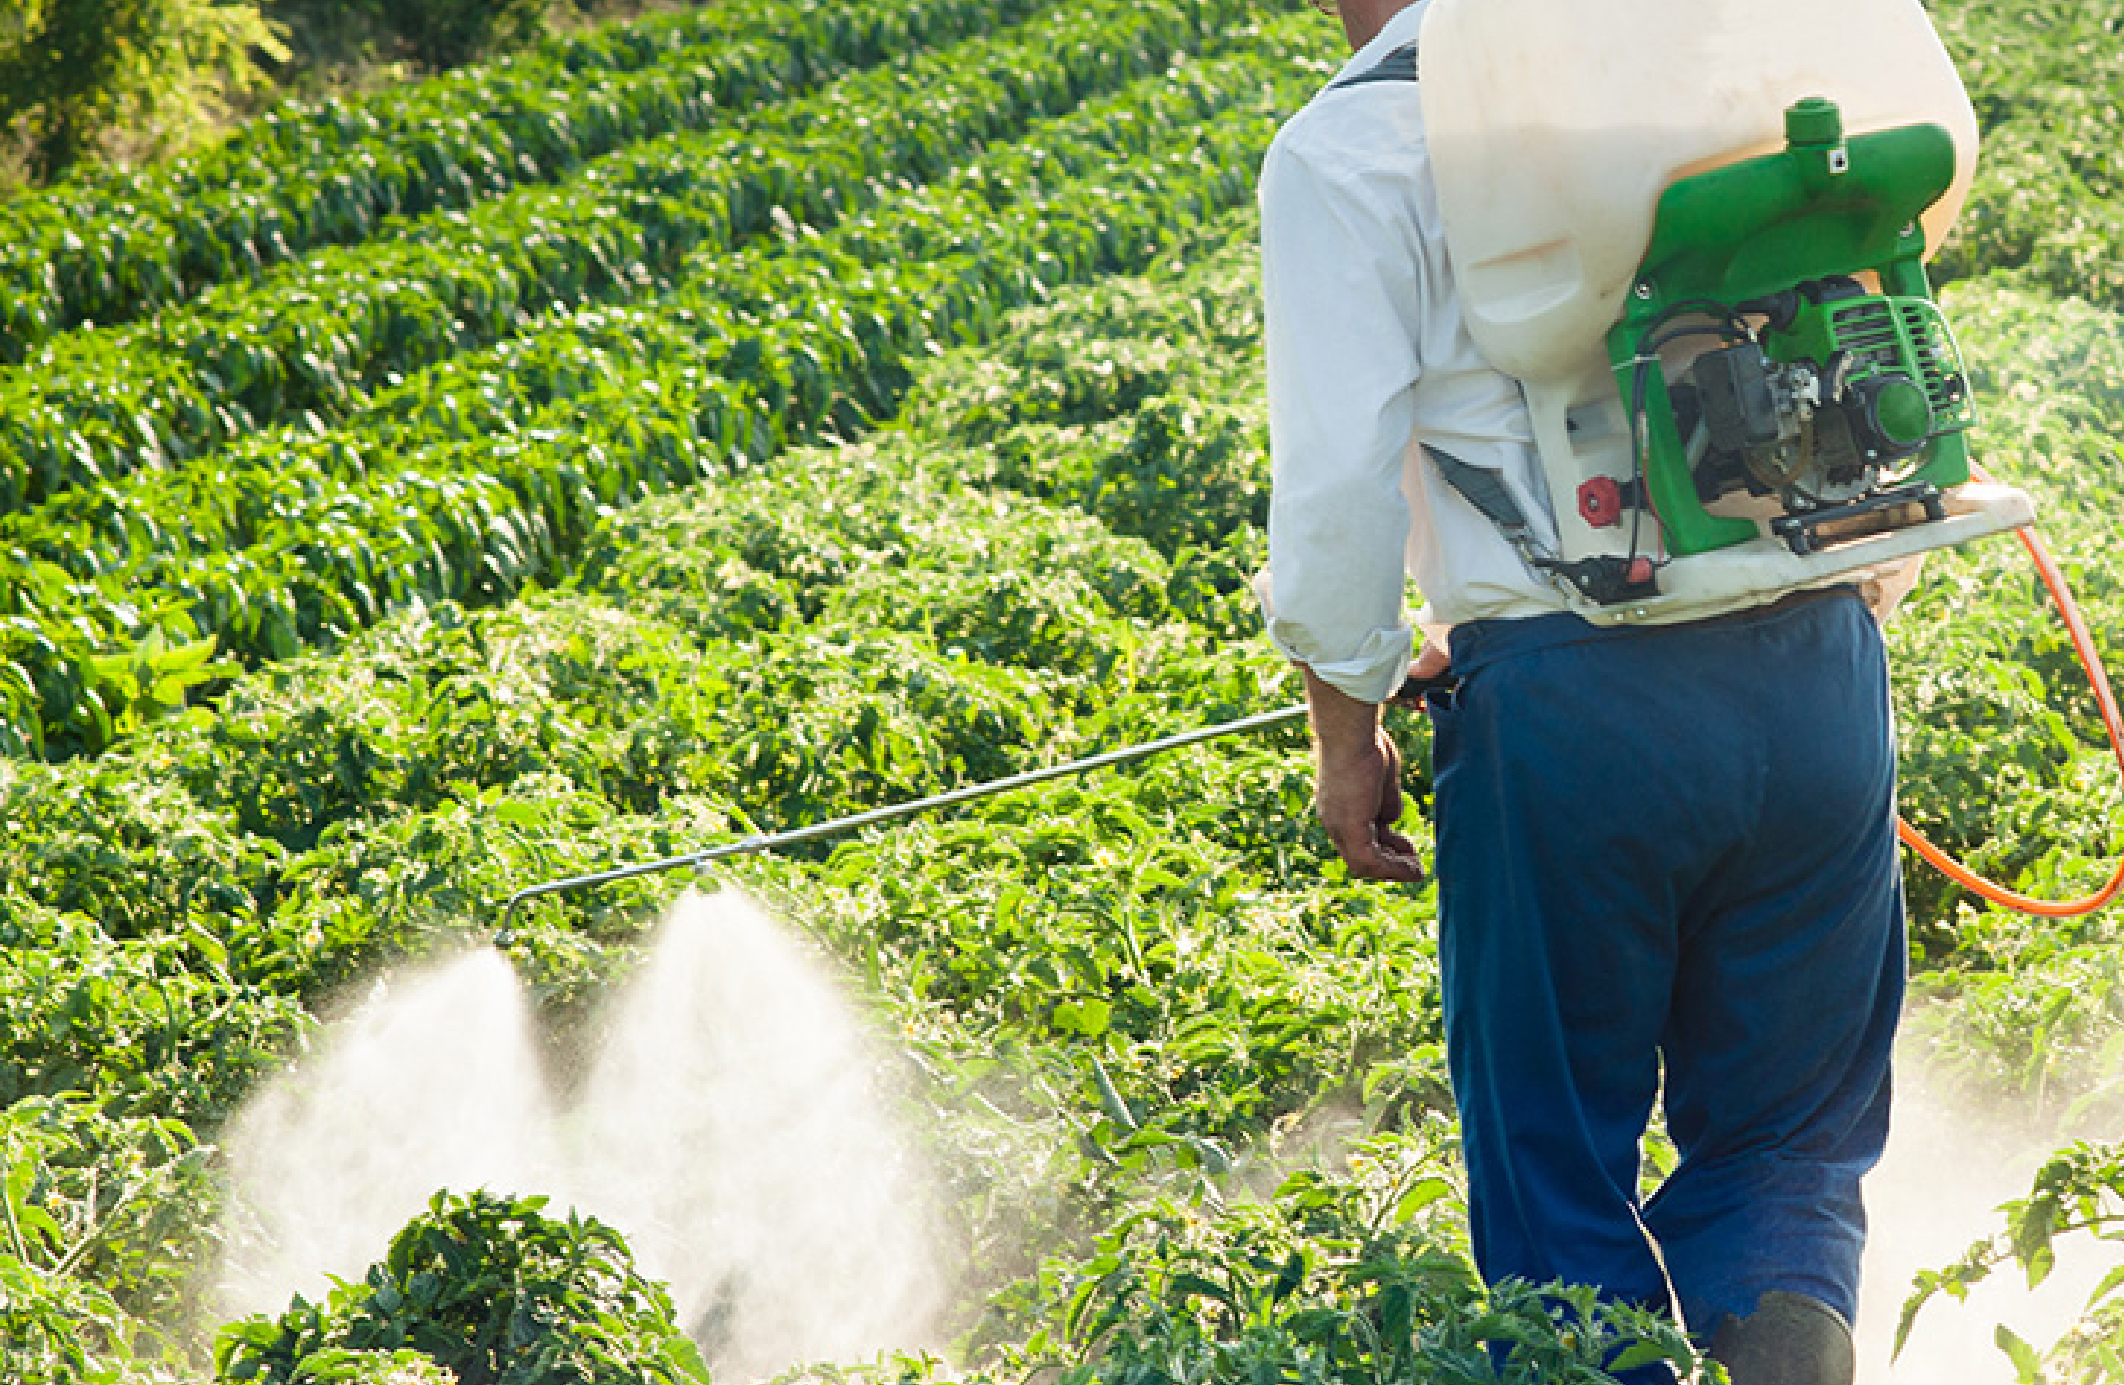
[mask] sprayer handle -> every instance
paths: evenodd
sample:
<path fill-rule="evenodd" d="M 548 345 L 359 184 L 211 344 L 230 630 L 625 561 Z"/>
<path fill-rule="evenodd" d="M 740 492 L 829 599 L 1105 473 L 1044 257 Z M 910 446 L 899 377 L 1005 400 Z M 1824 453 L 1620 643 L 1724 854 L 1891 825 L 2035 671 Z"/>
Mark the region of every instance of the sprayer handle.
<path fill-rule="evenodd" d="M 1424 709 L 1426 696 L 1431 692 L 1450 693 L 1459 687 L 1459 676 L 1449 669 L 1440 673 L 1424 677 L 1408 676 L 1389 700 L 1395 705 L 1418 710 Z"/>

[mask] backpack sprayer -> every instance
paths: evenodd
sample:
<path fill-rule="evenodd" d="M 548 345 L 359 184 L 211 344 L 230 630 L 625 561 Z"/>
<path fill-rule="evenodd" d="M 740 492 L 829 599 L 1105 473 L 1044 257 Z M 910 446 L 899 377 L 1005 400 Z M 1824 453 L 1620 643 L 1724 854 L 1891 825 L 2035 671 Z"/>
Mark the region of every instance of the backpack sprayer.
<path fill-rule="evenodd" d="M 1584 618 L 1600 624 L 1665 623 L 1761 603 L 1790 590 L 1887 578 L 1921 552 L 2013 529 L 2021 535 L 2068 625 L 2123 768 L 2124 725 L 2092 640 L 2035 531 L 2027 495 L 1989 480 L 1970 461 L 1965 434 L 1976 419 L 1962 357 L 1922 269 L 1965 198 L 1975 158 L 1976 122 L 1956 72 L 1917 0 L 1693 0 L 1684 8 L 1665 0 L 1430 0 L 1416 54 L 1397 52 L 1376 78 L 1419 81 L 1444 222 L 1472 334 L 1489 361 L 1524 384 L 1549 503 L 1531 514 L 1502 477 L 1427 447 L 1433 465 Z M 507 909 L 529 898 L 781 847 L 1304 717 L 1303 703 L 907 803 L 680 856 L 548 882 L 511 895 Z M 1961 885 L 2005 906 L 2051 916 L 2091 912 L 2124 890 L 2124 866 L 2093 896 L 2059 903 L 2029 899 L 1970 873 L 1900 820 L 1902 840 Z M 1418 703 L 1428 686 L 1410 683 L 1395 701 Z"/>
<path fill-rule="evenodd" d="M 2092 640 L 2034 527 L 2029 497 L 1973 467 L 1965 435 L 1976 419 L 1963 359 L 1923 271 L 1967 197 L 1978 142 L 1975 112 L 1920 0 L 1609 0 L 1430 0 L 1415 65 L 1446 235 L 1473 338 L 1491 364 L 1522 381 L 1538 449 L 1545 511 L 1529 515 L 1503 479 L 1427 447 L 1433 465 L 1584 618 L 1599 624 L 1658 623 L 1742 607 L 1810 586 L 1894 581 L 1920 553 L 2013 529 L 2023 539 L 2070 630 L 2122 768 L 2124 725 Z M 1952 879 L 1999 904 L 2048 916 L 2091 912 L 2124 889 L 2124 862 L 2097 893 L 2061 904 L 2030 899 L 1973 875 L 1899 819 L 1901 839 Z"/>
<path fill-rule="evenodd" d="M 2031 524 L 2032 506 L 2021 491 L 1971 480 L 1964 433 L 1976 420 L 1961 356 L 1922 269 L 1958 213 L 1974 170 L 1977 123 L 1958 76 L 1918 0 L 1690 0 L 1620 0 L 1592 7 L 1560 0 L 1432 0 L 1422 23 L 1417 71 L 1441 214 L 1472 337 L 1488 361 L 1523 384 L 1539 454 L 1538 513 L 1511 503 L 1503 478 L 1430 451 L 1447 482 L 1498 525 L 1571 610 L 1600 625 L 1682 620 L 1759 603 L 1796 589 L 1887 578 L 1916 553 Z"/>

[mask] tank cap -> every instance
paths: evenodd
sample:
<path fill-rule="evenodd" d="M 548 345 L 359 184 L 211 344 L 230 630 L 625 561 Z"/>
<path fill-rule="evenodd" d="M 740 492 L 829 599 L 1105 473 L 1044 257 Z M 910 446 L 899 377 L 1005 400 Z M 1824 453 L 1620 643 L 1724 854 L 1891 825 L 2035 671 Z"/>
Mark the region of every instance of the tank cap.
<path fill-rule="evenodd" d="M 1840 109 L 1834 102 L 1820 96 L 1809 96 L 1791 105 L 1784 113 L 1786 140 L 1792 146 L 1835 146 L 1843 141 L 1843 132 Z"/>

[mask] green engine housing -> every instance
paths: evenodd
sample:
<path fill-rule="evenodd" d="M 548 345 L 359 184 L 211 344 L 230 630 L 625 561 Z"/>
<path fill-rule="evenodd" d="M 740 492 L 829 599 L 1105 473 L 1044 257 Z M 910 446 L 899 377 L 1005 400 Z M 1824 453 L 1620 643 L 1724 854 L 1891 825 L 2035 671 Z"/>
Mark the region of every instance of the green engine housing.
<path fill-rule="evenodd" d="M 1965 430 L 1975 421 L 1960 353 L 1925 279 L 1922 213 L 1948 190 L 1955 172 L 1954 142 L 1938 124 L 1910 125 L 1845 137 L 1836 105 L 1811 97 L 1786 109 L 1784 149 L 1681 179 L 1664 190 L 1625 315 L 1607 334 L 1608 355 L 1632 425 L 1639 472 L 1624 503 L 1650 506 L 1672 555 L 1700 553 L 1754 539 L 1761 530 L 1745 510 L 1769 500 L 1770 527 L 1801 553 L 1822 542 L 1819 525 L 1874 512 L 1907 522 L 1917 505 L 1969 479 Z"/>

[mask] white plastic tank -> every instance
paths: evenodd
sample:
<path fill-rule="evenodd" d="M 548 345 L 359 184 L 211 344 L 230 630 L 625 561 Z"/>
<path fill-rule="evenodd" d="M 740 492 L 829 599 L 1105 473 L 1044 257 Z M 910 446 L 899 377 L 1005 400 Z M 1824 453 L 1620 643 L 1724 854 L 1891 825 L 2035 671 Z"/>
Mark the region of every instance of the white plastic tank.
<path fill-rule="evenodd" d="M 1783 110 L 1805 96 L 1824 96 L 1840 106 L 1846 135 L 1927 121 L 1947 128 L 1958 151 L 1955 184 L 1924 218 L 1933 247 L 1959 210 L 1974 170 L 1976 119 L 1958 76 L 1918 0 L 1432 0 L 1419 37 L 1421 93 L 1447 237 L 1475 340 L 1495 366 L 1526 381 L 1560 383 L 1606 367 L 1604 332 L 1619 317 L 1650 234 L 1657 196 L 1677 178 L 1783 147 Z"/>

